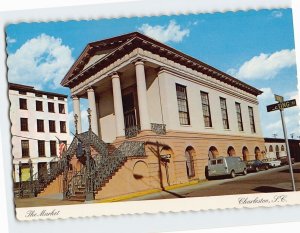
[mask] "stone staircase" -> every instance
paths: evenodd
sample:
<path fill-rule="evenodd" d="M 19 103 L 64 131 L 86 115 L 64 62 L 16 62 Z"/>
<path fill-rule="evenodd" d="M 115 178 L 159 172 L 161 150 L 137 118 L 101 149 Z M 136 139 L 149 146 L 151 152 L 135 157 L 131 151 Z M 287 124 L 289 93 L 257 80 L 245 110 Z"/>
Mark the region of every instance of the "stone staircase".
<path fill-rule="evenodd" d="M 118 172 L 122 168 L 124 164 L 130 156 L 136 157 L 139 156 L 145 156 L 144 142 L 130 141 L 124 141 L 117 149 L 112 145 L 108 145 L 108 155 L 104 156 L 100 154 L 96 156 L 91 160 L 90 179 L 92 183 L 92 189 L 93 195 L 98 194 L 102 188 L 106 186 L 109 182 Z M 72 177 L 69 183 L 71 188 L 69 200 L 78 201 L 85 201 L 86 197 L 86 183 L 87 179 L 86 172 L 86 167 L 85 167 Z"/>

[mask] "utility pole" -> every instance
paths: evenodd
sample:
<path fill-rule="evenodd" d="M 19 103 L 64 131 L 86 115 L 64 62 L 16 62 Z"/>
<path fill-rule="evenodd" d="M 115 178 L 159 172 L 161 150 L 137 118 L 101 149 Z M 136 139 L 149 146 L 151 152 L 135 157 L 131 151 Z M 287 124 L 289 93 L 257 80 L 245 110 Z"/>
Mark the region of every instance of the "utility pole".
<path fill-rule="evenodd" d="M 295 99 L 286 101 L 285 102 L 283 97 L 278 95 L 274 95 L 275 97 L 275 99 L 278 103 L 270 105 L 267 106 L 267 111 L 269 112 L 279 110 L 280 112 L 283 130 L 285 141 L 286 146 L 287 150 L 287 155 L 289 166 L 289 167 L 291 178 L 292 183 L 293 191 L 296 191 L 295 181 L 293 171 L 289 145 L 288 140 L 287 131 L 284 116 L 284 109 L 296 106 L 296 101 Z"/>

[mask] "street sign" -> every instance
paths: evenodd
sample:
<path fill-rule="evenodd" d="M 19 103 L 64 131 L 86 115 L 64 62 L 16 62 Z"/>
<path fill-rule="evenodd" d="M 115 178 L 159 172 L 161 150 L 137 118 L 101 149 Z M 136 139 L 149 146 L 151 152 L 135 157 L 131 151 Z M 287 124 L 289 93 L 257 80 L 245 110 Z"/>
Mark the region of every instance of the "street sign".
<path fill-rule="evenodd" d="M 290 151 L 287 134 L 287 131 L 284 118 L 284 109 L 287 108 L 291 107 L 296 106 L 296 101 L 295 99 L 286 101 L 283 102 L 283 97 L 281 96 L 275 95 L 275 100 L 279 102 L 280 103 L 269 105 L 267 107 L 267 112 L 276 111 L 276 110 L 280 110 L 281 119 L 282 123 L 284 137 L 287 150 L 288 159 L 291 178 L 292 183 L 293 191 L 296 191 L 295 181 L 293 171 L 291 159 Z"/>
<path fill-rule="evenodd" d="M 276 101 L 280 102 L 280 103 L 284 101 L 284 100 L 283 96 L 281 96 L 274 94 L 275 98 Z"/>
<path fill-rule="evenodd" d="M 269 112 L 279 110 L 283 110 L 283 109 L 291 107 L 296 106 L 296 101 L 294 98 L 293 100 L 283 101 L 285 102 L 280 102 L 275 104 L 269 105 L 267 107 L 267 112 Z"/>

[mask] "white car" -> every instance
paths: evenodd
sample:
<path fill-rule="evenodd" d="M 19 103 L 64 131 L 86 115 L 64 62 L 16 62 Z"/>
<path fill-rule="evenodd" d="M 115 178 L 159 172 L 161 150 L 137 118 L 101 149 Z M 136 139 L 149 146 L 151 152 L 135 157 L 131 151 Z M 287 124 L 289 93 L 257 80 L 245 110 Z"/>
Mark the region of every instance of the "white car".
<path fill-rule="evenodd" d="M 265 160 L 261 160 L 263 161 L 261 162 L 268 163 L 270 167 L 277 167 L 281 166 L 281 161 L 279 160 L 267 159 L 263 159 Z"/>

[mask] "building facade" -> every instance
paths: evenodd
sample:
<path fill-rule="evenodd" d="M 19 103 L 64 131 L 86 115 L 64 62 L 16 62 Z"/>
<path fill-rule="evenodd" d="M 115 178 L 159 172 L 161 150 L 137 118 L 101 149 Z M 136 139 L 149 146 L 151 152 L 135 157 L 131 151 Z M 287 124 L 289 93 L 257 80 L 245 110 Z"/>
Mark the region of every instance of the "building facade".
<path fill-rule="evenodd" d="M 37 90 L 32 87 L 18 84 L 9 83 L 10 114 L 12 139 L 13 173 L 15 183 L 16 182 L 29 180 L 30 174 L 30 163 L 32 163 L 32 174 L 38 180 L 38 174 L 50 172 L 50 169 L 54 167 L 59 158 L 59 143 L 62 142 L 67 145 L 69 141 L 68 108 L 67 103 L 67 96 L 65 95 Z"/>
<path fill-rule="evenodd" d="M 267 158 L 277 159 L 283 157 L 287 156 L 287 152 L 286 148 L 285 141 L 284 139 L 276 138 L 265 138 L 265 153 Z M 291 157 L 295 159 L 296 162 L 300 161 L 300 140 L 294 139 L 288 139 L 289 146 Z"/>
<path fill-rule="evenodd" d="M 228 75 L 217 69 L 168 46 L 139 33 L 132 33 L 88 44 L 60 84 L 66 87 L 70 88 L 73 100 L 74 113 L 79 116 L 77 123 L 78 132 L 82 134 L 80 100 L 87 97 L 91 114 L 91 130 L 103 141 L 117 147 L 124 141 L 145 141 L 145 156 L 140 158 L 129 157 L 121 169 L 115 173 L 109 184 L 96 195 L 99 199 L 108 197 L 146 190 L 171 186 L 205 179 L 205 169 L 209 159 L 218 156 L 239 156 L 245 160 L 263 157 L 261 150 L 264 150 L 264 141 L 261 130 L 257 96 L 263 92 Z"/>

